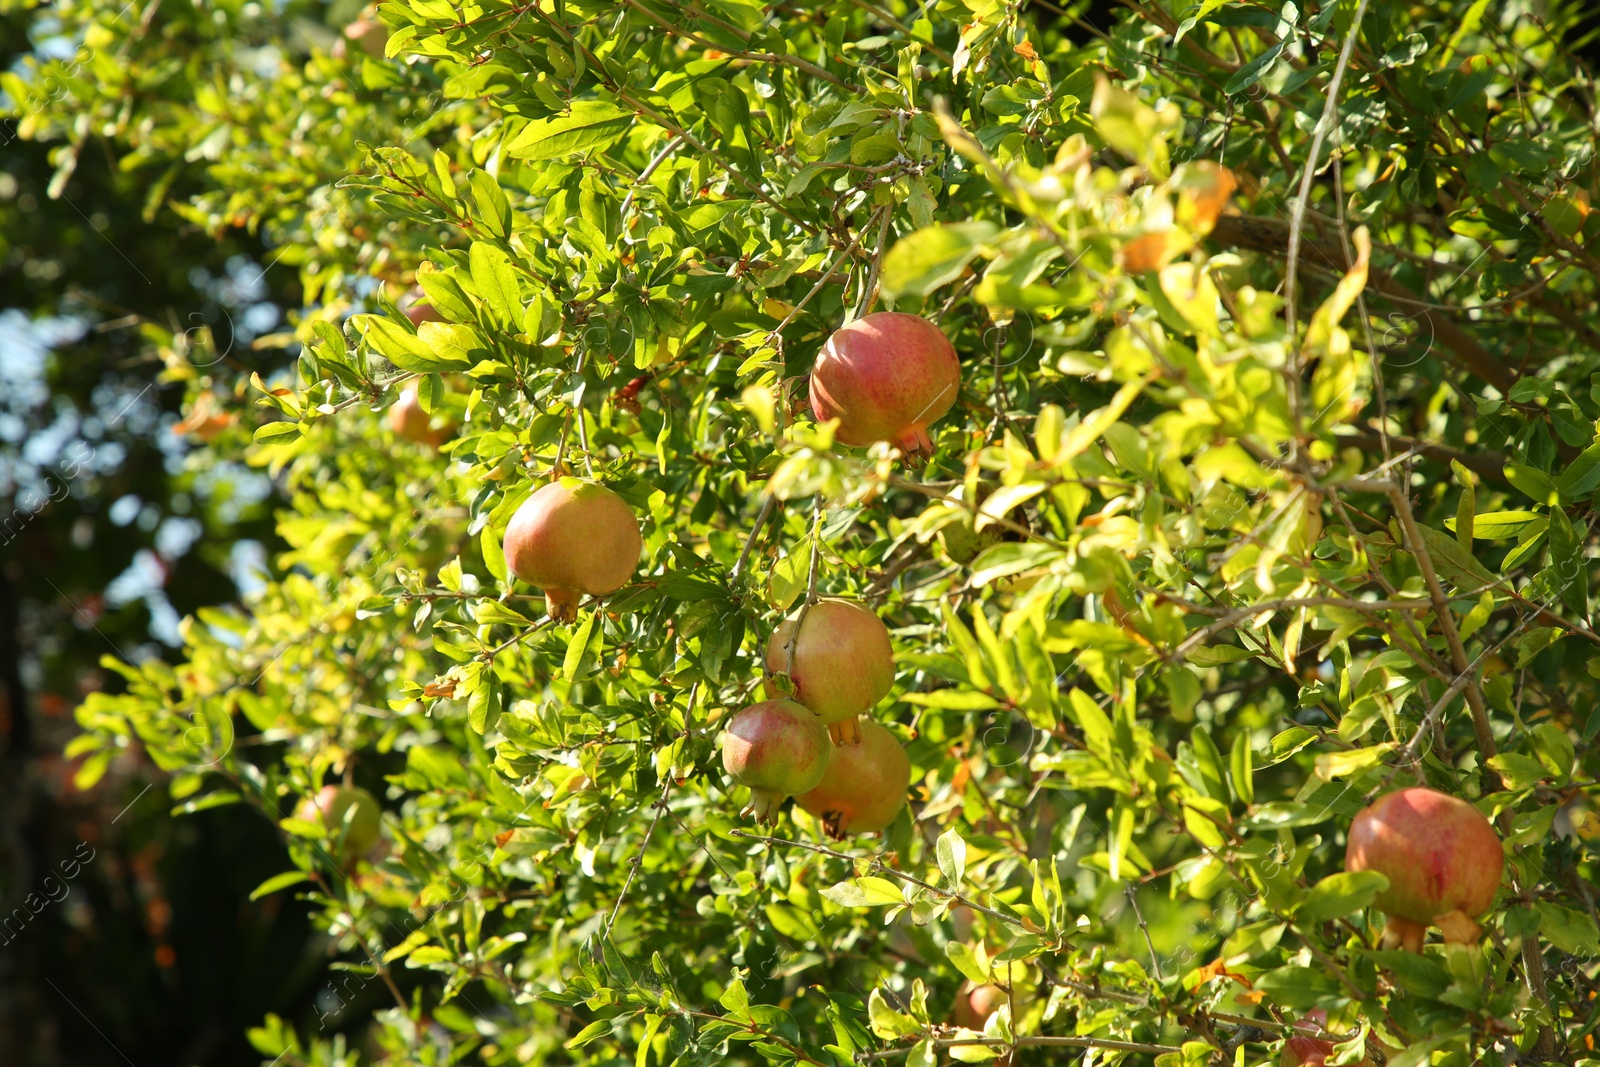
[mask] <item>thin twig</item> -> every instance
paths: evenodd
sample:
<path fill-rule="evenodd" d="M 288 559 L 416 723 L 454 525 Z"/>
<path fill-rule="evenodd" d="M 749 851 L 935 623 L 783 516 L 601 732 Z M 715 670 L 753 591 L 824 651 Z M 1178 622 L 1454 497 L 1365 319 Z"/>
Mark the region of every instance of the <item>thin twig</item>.
<path fill-rule="evenodd" d="M 1359 35 L 1360 27 L 1368 6 L 1368 0 L 1359 0 L 1352 22 L 1331 78 L 1322 115 L 1315 129 L 1297 197 L 1291 211 L 1285 292 L 1286 311 L 1291 344 L 1295 353 L 1291 368 L 1291 386 L 1298 396 L 1297 382 L 1299 372 L 1298 343 L 1294 340 L 1297 320 L 1296 301 L 1296 281 L 1302 229 L 1321 150 L 1328 133 L 1337 120 L 1339 90 Z"/>
<path fill-rule="evenodd" d="M 685 143 L 684 137 L 680 134 L 672 137 L 666 143 L 648 163 L 635 179 L 624 199 L 620 208 L 621 228 L 625 236 L 629 211 L 635 199 L 636 193 L 647 181 L 672 152 Z"/>
<path fill-rule="evenodd" d="M 776 497 L 768 493 L 749 533 L 741 553 L 729 574 L 730 584 L 737 581 L 747 562 L 757 537 L 765 525 L 776 503 Z"/>

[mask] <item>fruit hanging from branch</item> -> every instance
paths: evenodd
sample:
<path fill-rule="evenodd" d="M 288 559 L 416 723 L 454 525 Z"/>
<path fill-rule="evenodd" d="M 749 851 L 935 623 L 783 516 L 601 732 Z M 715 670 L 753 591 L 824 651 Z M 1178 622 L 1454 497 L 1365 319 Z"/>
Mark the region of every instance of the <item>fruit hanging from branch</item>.
<path fill-rule="evenodd" d="M 890 825 L 905 805 L 911 774 L 910 760 L 898 739 L 886 728 L 869 719 L 860 722 L 860 739 L 858 743 L 841 747 L 833 753 L 821 782 L 817 787 L 796 797 L 797 806 L 822 820 L 825 831 L 836 841 L 852 834 L 882 831 Z"/>
<path fill-rule="evenodd" d="M 797 637 L 794 619 L 785 620 L 775 629 L 767 645 L 765 663 L 768 673 L 787 675 L 794 687 L 795 699 L 811 710 L 828 728 L 836 744 L 852 744 L 861 737 L 857 718 L 889 693 L 895 674 L 889 631 L 875 613 L 863 606 L 846 600 L 824 599 L 803 610 L 797 618 L 803 617 Z"/>
<path fill-rule="evenodd" d="M 994 984 L 977 984 L 969 979 L 958 992 L 952 1013 L 952 1021 L 958 1026 L 981 1032 L 990 1016 L 1007 1000 L 1007 992 Z"/>
<path fill-rule="evenodd" d="M 744 814 L 753 814 L 758 822 L 774 822 L 783 798 L 813 790 L 823 778 L 832 752 L 825 728 L 813 712 L 792 700 L 780 698 L 748 706 L 733 716 L 726 724 L 722 747 L 723 768 L 738 783 L 749 787 L 752 795 Z"/>
<path fill-rule="evenodd" d="M 1345 866 L 1348 871 L 1374 870 L 1389 878 L 1389 887 L 1376 898 L 1375 905 L 1388 916 L 1383 938 L 1385 947 L 1421 951 L 1428 925 L 1439 926 L 1447 943 L 1475 943 L 1481 934 L 1475 919 L 1491 907 L 1500 882 L 1504 862 L 1501 841 L 1487 818 L 1469 802 L 1425 787 L 1410 787 L 1384 796 L 1356 816 L 1349 831 Z"/>
<path fill-rule="evenodd" d="M 817 421 L 841 420 L 834 437 L 843 444 L 863 446 L 885 440 L 913 455 L 929 455 L 934 447 L 926 429 L 950 410 L 960 386 L 960 365 L 951 342 L 935 324 L 919 316 L 900 312 L 879 312 L 864 316 L 834 332 L 819 353 L 810 376 L 811 408 Z"/>
<path fill-rule="evenodd" d="M 558 622 L 572 619 L 582 595 L 601 596 L 617 590 L 630 578 L 639 563 L 643 544 L 634 514 L 619 495 L 595 482 L 565 476 L 538 489 L 519 507 L 506 527 L 503 545 L 507 566 L 516 577 L 543 590 L 548 613 Z"/>
<path fill-rule="evenodd" d="M 449 438 L 451 430 L 447 427 L 434 425 L 433 418 L 422 408 L 415 387 L 407 387 L 389 409 L 388 417 L 391 429 L 400 438 L 437 447 Z"/>
<path fill-rule="evenodd" d="M 338 863 L 345 864 L 368 853 L 378 841 L 381 824 L 381 807 L 371 793 L 358 787 L 326 785 L 314 797 L 305 799 L 296 811 L 296 817 L 304 821 L 321 824 L 328 836 L 330 853 Z"/>

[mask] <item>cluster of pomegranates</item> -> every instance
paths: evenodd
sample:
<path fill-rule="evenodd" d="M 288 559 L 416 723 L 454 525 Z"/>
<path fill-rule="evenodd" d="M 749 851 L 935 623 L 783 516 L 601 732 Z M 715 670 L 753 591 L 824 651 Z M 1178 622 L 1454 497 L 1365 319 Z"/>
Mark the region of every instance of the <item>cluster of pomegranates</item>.
<path fill-rule="evenodd" d="M 884 622 L 866 608 L 846 600 L 820 600 L 779 625 L 767 645 L 768 692 L 775 689 L 770 676 L 786 675 L 794 689 L 794 699 L 779 696 L 744 709 L 729 719 L 722 747 L 722 766 L 736 782 L 750 787 L 749 811 L 760 822 L 772 822 L 785 796 L 793 796 L 800 808 L 819 818 L 831 838 L 886 829 L 904 807 L 911 780 L 911 761 L 893 733 L 862 715 L 886 696 L 894 682 L 894 656 Z"/>
<path fill-rule="evenodd" d="M 739 711 L 727 723 L 722 754 L 727 773 L 751 790 L 750 810 L 760 821 L 771 821 L 784 797 L 792 796 L 835 837 L 887 828 L 904 805 L 910 777 L 910 760 L 890 730 L 861 717 L 890 691 L 895 672 L 888 630 L 872 611 L 848 601 L 827 599 L 809 605 L 777 627 L 765 651 L 768 699 Z M 817 357 L 811 377 L 811 404 L 817 420 L 838 419 L 837 440 L 854 446 L 889 441 L 914 454 L 932 451 L 927 427 L 951 408 L 959 387 L 959 364 L 950 342 L 933 323 L 914 315 L 887 312 L 867 315 L 834 332 Z M 643 546 L 632 510 L 614 492 L 592 481 L 564 477 L 539 488 L 514 512 L 502 544 L 509 572 L 543 591 L 551 618 L 570 621 L 583 595 L 602 596 L 622 586 L 637 565 Z M 395 432 L 422 441 L 429 432 L 413 392 L 407 392 L 390 413 Z M 794 699 L 781 695 L 773 678 L 787 676 Z M 412 319 L 418 322 L 433 310 L 422 304 Z"/>

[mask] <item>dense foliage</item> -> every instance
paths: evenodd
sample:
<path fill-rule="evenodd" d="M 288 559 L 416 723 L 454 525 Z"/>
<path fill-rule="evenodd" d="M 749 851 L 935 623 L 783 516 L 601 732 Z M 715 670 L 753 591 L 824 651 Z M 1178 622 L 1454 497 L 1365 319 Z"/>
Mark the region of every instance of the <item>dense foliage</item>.
<path fill-rule="evenodd" d="M 1275 1062 L 1294 1022 L 1318 1008 L 1342 1063 L 1585 1062 L 1596 1025 L 1596 683 L 1590 524 L 1600 480 L 1593 84 L 1574 52 L 1576 4 L 1130 2 L 1105 31 L 1044 2 L 386 2 L 384 35 L 327 29 L 319 5 L 78 3 L 51 7 L 75 53 L 0 76 L 22 136 L 50 143 L 65 175 L 91 141 L 149 184 L 151 204 L 210 234 L 258 233 L 303 290 L 293 328 L 234 363 L 168 362 L 215 457 L 243 457 L 282 488 L 274 579 L 241 610 L 205 610 L 185 623 L 183 663 L 107 661 L 127 685 L 86 699 L 69 753 L 85 786 L 134 745 L 166 769 L 180 811 L 248 803 L 282 828 L 294 867 L 256 889 L 308 898 L 342 951 L 345 980 L 312 1019 L 266 1019 L 250 1039 L 277 1063 L 799 1063 L 1018 1059 L 1180 1064 Z M 720 723 L 791 682 L 762 674 L 770 632 L 822 595 L 867 603 L 891 630 L 897 676 L 873 715 L 906 745 L 914 801 L 882 835 L 829 842 L 820 820 L 791 805 L 773 829 L 754 829 L 718 754 Z M 1377 795 L 1415 783 L 1470 800 L 1497 826 L 1507 864 L 1483 931 L 1411 952 L 1382 944 L 1384 874 L 1344 869 L 1349 823 Z M 845 323 L 889 307 L 935 321 L 961 358 L 961 392 L 923 458 L 838 444 L 810 415 L 806 379 L 823 341 Z M 629 583 L 556 622 L 506 567 L 502 538 L 520 503 L 561 474 L 603 481 L 638 515 L 644 558 Z M 372 850 L 306 800 L 337 783 L 365 787 L 385 809 Z M 447 441 L 398 437 L 386 412 L 408 388 Z"/>

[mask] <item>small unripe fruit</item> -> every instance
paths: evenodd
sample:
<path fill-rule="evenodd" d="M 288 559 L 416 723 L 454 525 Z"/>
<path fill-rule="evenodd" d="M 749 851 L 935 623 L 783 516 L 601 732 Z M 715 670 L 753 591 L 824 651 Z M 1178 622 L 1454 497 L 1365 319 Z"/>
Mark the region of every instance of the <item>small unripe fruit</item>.
<path fill-rule="evenodd" d="M 810 791 L 821 781 L 828 764 L 831 748 L 824 726 L 810 710 L 789 699 L 775 699 L 752 705 L 735 714 L 726 724 L 721 755 L 726 772 L 737 782 L 751 788 L 751 800 L 744 813 L 754 815 L 758 822 L 773 822 L 784 797 Z"/>
<path fill-rule="evenodd" d="M 391 429 L 398 436 L 404 439 L 437 447 L 449 436 L 448 428 L 435 429 L 429 414 L 422 409 L 415 388 L 408 388 L 403 391 L 389 410 L 388 416 Z"/>
<path fill-rule="evenodd" d="M 833 332 L 819 354 L 810 377 L 811 411 L 819 422 L 840 418 L 835 437 L 840 443 L 862 446 L 885 440 L 912 454 L 928 454 L 934 449 L 926 428 L 950 410 L 959 392 L 960 365 L 951 342 L 936 325 L 919 316 L 896 312 L 872 313 Z"/>
<path fill-rule="evenodd" d="M 325 829 L 331 842 L 330 847 L 341 862 L 347 862 L 368 853 L 377 842 L 381 824 L 381 808 L 372 794 L 361 788 L 327 785 L 320 790 L 316 797 L 305 800 L 295 814 L 304 821 L 320 823 Z"/>
<path fill-rule="evenodd" d="M 1420 952 L 1428 925 L 1439 925 L 1447 942 L 1475 942 L 1480 932 L 1474 920 L 1492 906 L 1504 865 L 1502 844 L 1491 823 L 1470 802 L 1423 787 L 1411 787 L 1386 795 L 1354 817 L 1349 833 L 1345 866 L 1348 871 L 1376 870 L 1389 878 L 1389 888 L 1376 898 L 1375 905 L 1388 916 L 1384 945 Z"/>
<path fill-rule="evenodd" d="M 549 614 L 556 620 L 571 620 L 582 595 L 604 596 L 622 586 L 636 570 L 642 551 L 642 541 L 634 514 L 620 496 L 598 483 L 567 477 L 540 487 L 519 507 L 507 526 L 503 547 L 508 568 L 521 580 L 543 589 Z"/>
<path fill-rule="evenodd" d="M 861 723 L 859 743 L 838 748 L 832 755 L 818 787 L 796 797 L 796 804 L 821 820 L 827 833 L 836 840 L 852 834 L 882 831 L 890 825 L 905 805 L 911 774 L 910 760 L 895 735 L 874 721 L 868 720 Z"/>
<path fill-rule="evenodd" d="M 799 634 L 790 648 L 795 622 L 787 619 L 776 628 L 767 645 L 765 662 L 768 672 L 787 675 L 794 685 L 795 697 L 828 725 L 836 743 L 852 743 L 860 735 L 855 719 L 882 699 L 891 689 L 895 673 L 891 641 L 886 627 L 873 611 L 849 601 L 825 599 L 805 609 Z"/>

